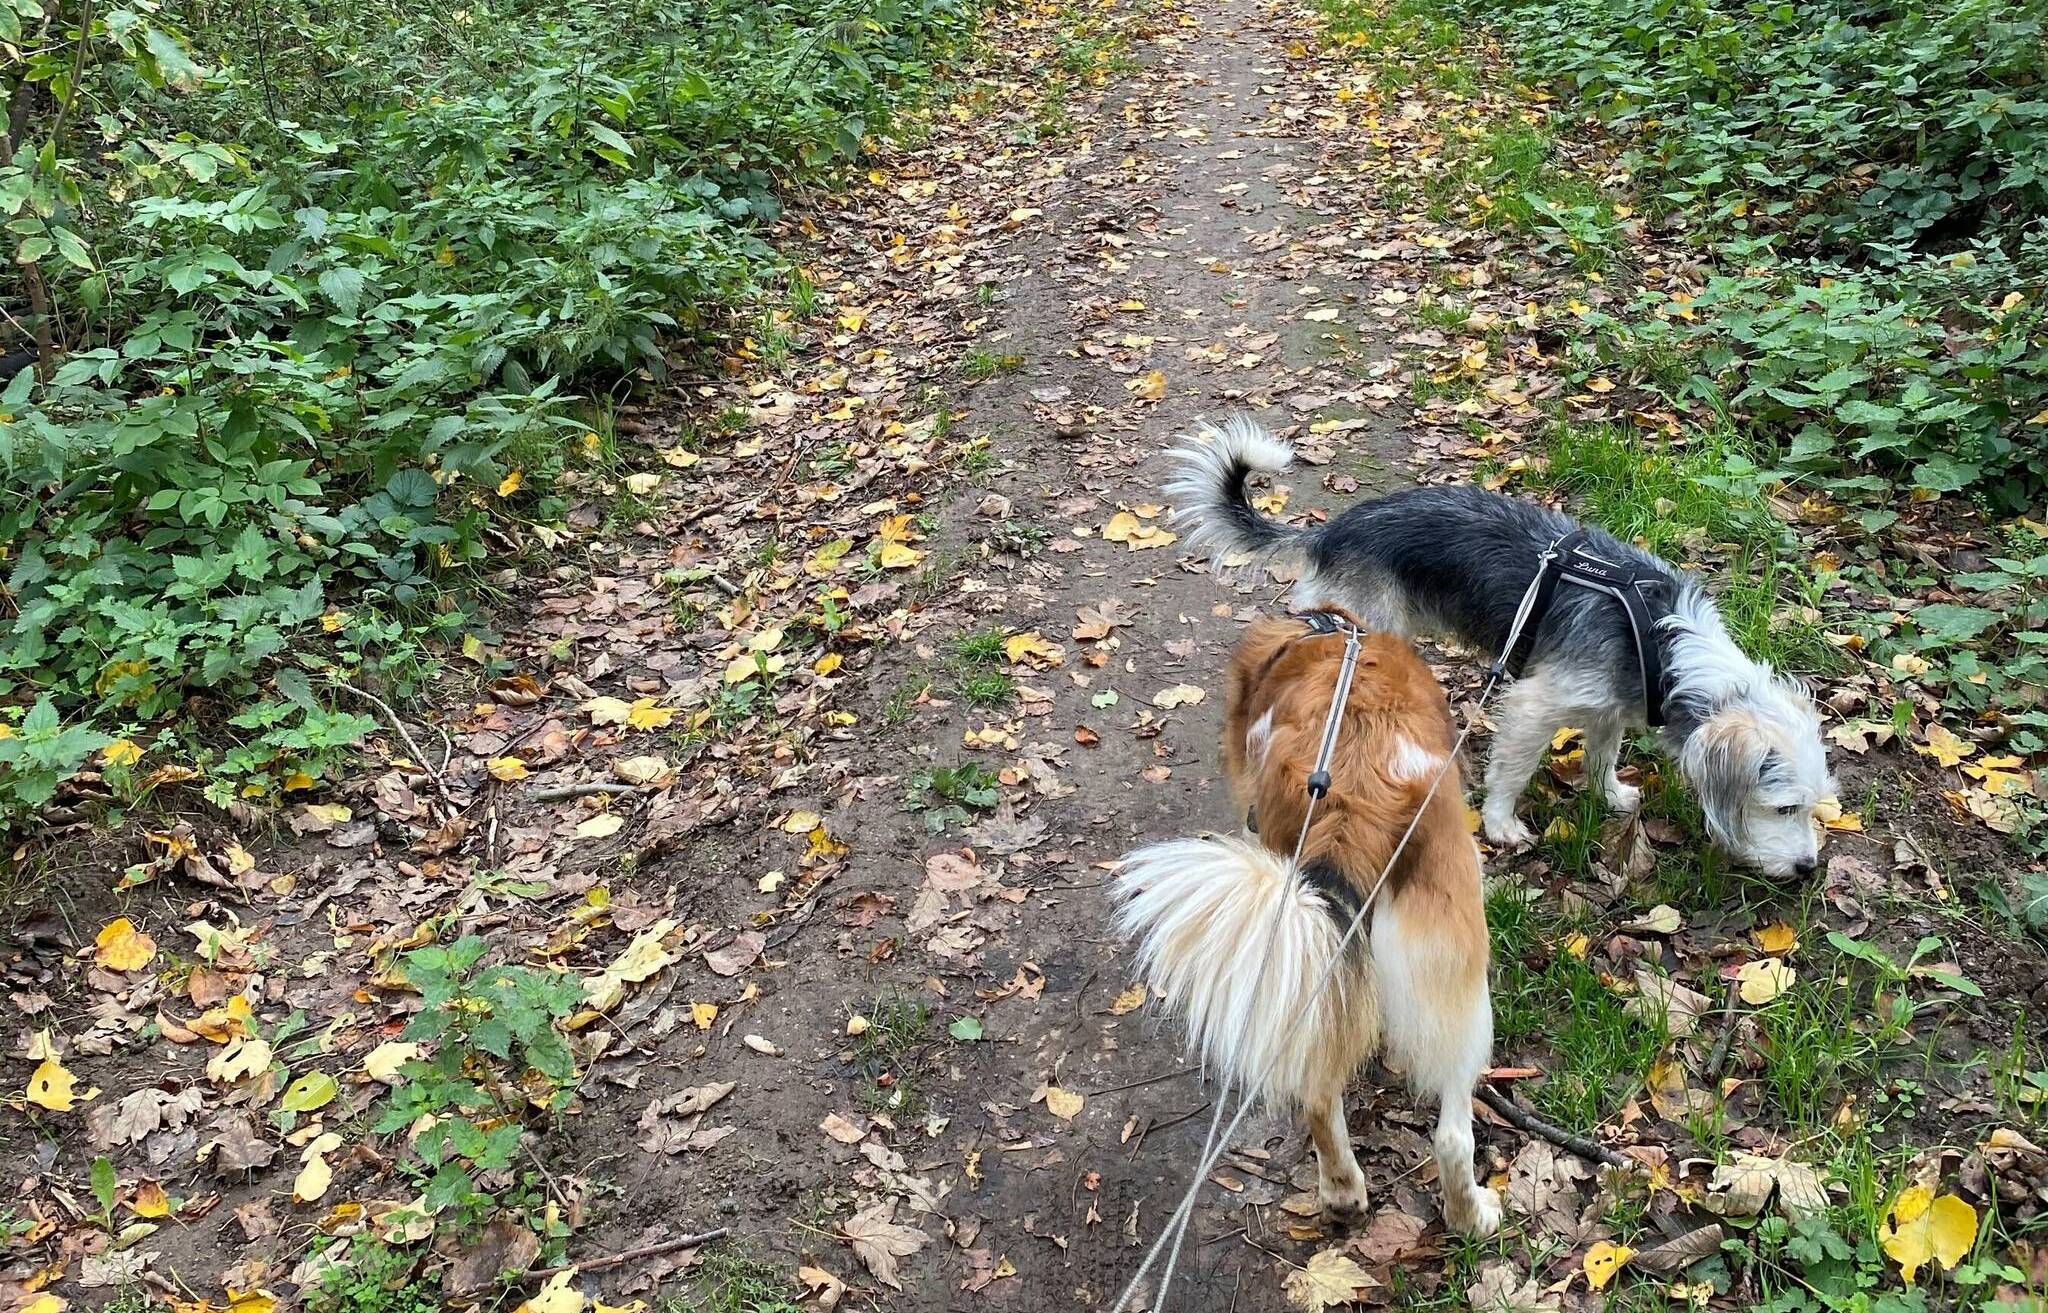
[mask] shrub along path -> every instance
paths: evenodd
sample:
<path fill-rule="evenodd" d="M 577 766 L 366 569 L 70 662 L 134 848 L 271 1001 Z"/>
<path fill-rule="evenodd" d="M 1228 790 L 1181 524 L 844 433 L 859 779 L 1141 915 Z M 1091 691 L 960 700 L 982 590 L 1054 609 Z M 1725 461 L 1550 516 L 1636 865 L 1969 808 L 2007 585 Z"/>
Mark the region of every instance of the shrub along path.
<path fill-rule="evenodd" d="M 547 571 L 521 583 L 488 667 L 378 745 L 386 763 L 291 816 L 272 842 L 205 816 L 167 817 L 144 882 L 115 906 L 90 897 L 36 922 L 9 968 L 28 1090 L 3 1120 L 8 1161 L 38 1165 L 13 1201 L 6 1279 L 23 1295 L 93 1306 L 146 1291 L 192 1306 L 405 1309 L 471 1301 L 552 1310 L 677 1298 L 673 1307 L 1107 1308 L 1179 1196 L 1211 1096 L 1106 929 L 1105 866 L 1134 842 L 1229 823 L 1215 768 L 1224 654 L 1274 589 L 1227 592 L 1181 552 L 1163 515 L 1161 448 L 1198 417 L 1250 406 L 1297 441 L 1307 462 L 1266 505 L 1310 517 L 1404 480 L 1476 478 L 1576 504 L 1722 579 L 1744 636 L 1797 668 L 1824 661 L 1844 808 L 1812 885 L 1776 888 L 1723 867 L 1649 751 L 1629 756 L 1648 800 L 1639 825 L 1604 817 L 1579 795 L 1568 741 L 1538 791 L 1534 852 L 1490 855 L 1500 1086 L 1623 1159 L 1614 1173 L 1507 1126 L 1483 1124 L 1481 1156 L 1510 1206 L 1503 1236 L 1474 1246 L 1441 1231 L 1422 1110 L 1362 1082 L 1350 1111 L 1376 1210 L 1349 1234 L 1317 1217 L 1303 1138 L 1280 1119 L 1252 1120 L 1204 1195 L 1173 1306 L 1217 1310 L 1344 1306 L 1921 1308 L 2041 1288 L 2034 1230 L 2048 1162 L 2029 1138 L 2045 1083 L 2037 1010 L 2048 966 L 2022 930 L 2028 870 L 1970 804 L 2023 763 L 1942 723 L 1899 665 L 1867 663 L 1829 616 L 1871 596 L 1814 565 L 1770 483 L 1731 481 L 1694 415 L 1559 371 L 1574 285 L 1540 240 L 1421 203 L 1462 143 L 1531 103 L 1484 60 L 1452 86 L 1396 41 L 1365 50 L 1298 0 L 1201 0 L 1015 16 L 985 78 L 841 200 L 822 199 L 797 221 L 815 239 L 808 294 L 712 376 L 620 423 L 635 473 L 595 472 Z M 499 1273 L 636 1254 L 586 1275 L 493 1286 Z M 1470 714 L 1472 660 L 1432 650 L 1453 701 Z M 100 889 L 114 873 L 81 851 L 63 874 Z M 664 1253 L 645 1247 L 717 1227 L 724 1240 Z"/>

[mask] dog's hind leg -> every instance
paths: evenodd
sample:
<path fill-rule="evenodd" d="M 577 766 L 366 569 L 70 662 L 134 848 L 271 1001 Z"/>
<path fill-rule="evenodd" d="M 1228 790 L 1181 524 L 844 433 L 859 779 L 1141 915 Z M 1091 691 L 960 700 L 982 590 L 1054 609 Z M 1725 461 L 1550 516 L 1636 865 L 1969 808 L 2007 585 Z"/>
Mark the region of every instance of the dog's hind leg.
<path fill-rule="evenodd" d="M 1614 716 L 1596 716 L 1589 719 L 1585 729 L 1585 776 L 1588 788 L 1597 788 L 1610 808 L 1621 813 L 1633 813 L 1640 801 L 1640 790 L 1621 781 L 1616 772 L 1623 733 L 1623 723 Z"/>
<path fill-rule="evenodd" d="M 1462 1234 L 1480 1238 L 1491 1235 L 1500 1226 L 1501 1206 L 1496 1192 L 1479 1184 L 1474 1165 L 1475 1145 L 1472 1126 L 1472 1092 L 1480 1073 L 1475 1071 L 1469 1076 L 1445 1085 L 1440 1092 L 1440 1108 L 1433 1146 L 1437 1163 L 1447 1225 Z"/>
<path fill-rule="evenodd" d="M 1516 805 L 1528 782 L 1540 766 L 1558 724 L 1550 687 L 1540 672 L 1516 682 L 1501 697 L 1497 718 L 1499 727 L 1492 743 L 1485 776 L 1486 794 L 1482 810 L 1483 831 L 1490 842 L 1504 847 L 1532 843 L 1534 835 L 1516 816 Z"/>
<path fill-rule="evenodd" d="M 1363 1215 L 1368 1205 L 1368 1195 L 1363 1172 L 1353 1152 L 1344 1112 L 1343 1090 L 1340 1084 L 1324 1097 L 1308 1102 L 1305 1110 L 1318 1160 L 1318 1193 L 1323 1208 L 1338 1218 L 1349 1221 Z"/>

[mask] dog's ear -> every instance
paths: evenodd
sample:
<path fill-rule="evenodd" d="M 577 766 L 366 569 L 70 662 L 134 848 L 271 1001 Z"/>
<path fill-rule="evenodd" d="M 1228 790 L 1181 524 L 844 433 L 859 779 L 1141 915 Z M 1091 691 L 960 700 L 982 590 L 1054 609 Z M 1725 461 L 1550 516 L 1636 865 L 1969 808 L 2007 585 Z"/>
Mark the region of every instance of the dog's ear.
<path fill-rule="evenodd" d="M 1759 782 L 1772 753 L 1753 714 L 1743 709 L 1725 708 L 1705 720 L 1686 740 L 1679 755 L 1680 768 L 1695 790 L 1711 833 L 1725 844 L 1733 840 L 1750 795 Z"/>

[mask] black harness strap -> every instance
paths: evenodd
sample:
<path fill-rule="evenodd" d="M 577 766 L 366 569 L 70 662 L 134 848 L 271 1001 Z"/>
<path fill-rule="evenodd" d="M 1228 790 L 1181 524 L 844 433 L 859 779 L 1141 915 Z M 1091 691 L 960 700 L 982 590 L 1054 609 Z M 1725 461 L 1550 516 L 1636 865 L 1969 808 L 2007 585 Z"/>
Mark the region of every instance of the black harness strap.
<path fill-rule="evenodd" d="M 1503 661 L 1508 670 L 1519 676 L 1534 634 L 1546 615 L 1560 580 L 1610 596 L 1620 603 L 1628 619 L 1635 652 L 1642 675 L 1648 725 L 1659 728 L 1666 723 L 1665 706 L 1670 690 L 1669 675 L 1656 631 L 1657 613 L 1652 604 L 1670 582 L 1661 572 L 1631 563 L 1612 561 L 1591 549 L 1588 531 L 1576 528 L 1555 540 L 1540 558 L 1534 603 L 1527 623 Z"/>

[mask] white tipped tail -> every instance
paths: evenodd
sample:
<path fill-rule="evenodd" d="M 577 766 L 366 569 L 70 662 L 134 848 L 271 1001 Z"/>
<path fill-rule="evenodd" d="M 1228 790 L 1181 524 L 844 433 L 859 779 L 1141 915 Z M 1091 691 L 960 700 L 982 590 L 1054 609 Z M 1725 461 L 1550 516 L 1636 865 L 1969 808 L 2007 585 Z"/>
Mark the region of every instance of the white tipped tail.
<path fill-rule="evenodd" d="M 1120 934 L 1136 940 L 1139 967 L 1186 1023 L 1191 1045 L 1208 1065 L 1226 1073 L 1241 1090 L 1270 1071 L 1259 1097 L 1276 1106 L 1291 1107 L 1336 1094 L 1357 1064 L 1377 1047 L 1378 1019 L 1363 933 L 1345 951 L 1346 962 L 1319 999 L 1314 992 L 1339 949 L 1344 930 L 1321 895 L 1308 886 L 1291 863 L 1252 841 L 1233 836 L 1214 840 L 1180 839 L 1149 845 L 1124 857 L 1112 889 L 1120 904 L 1116 922 Z"/>
<path fill-rule="evenodd" d="M 1245 485 L 1252 472 L 1277 473 L 1292 465 L 1294 451 L 1246 414 L 1236 414 L 1217 426 L 1202 424 L 1196 437 L 1172 452 L 1178 470 L 1164 490 L 1173 506 L 1173 521 L 1187 529 L 1190 547 L 1216 557 L 1237 554 L 1254 559 L 1265 559 L 1296 542 L 1300 534 L 1265 517 L 1251 504 Z"/>

